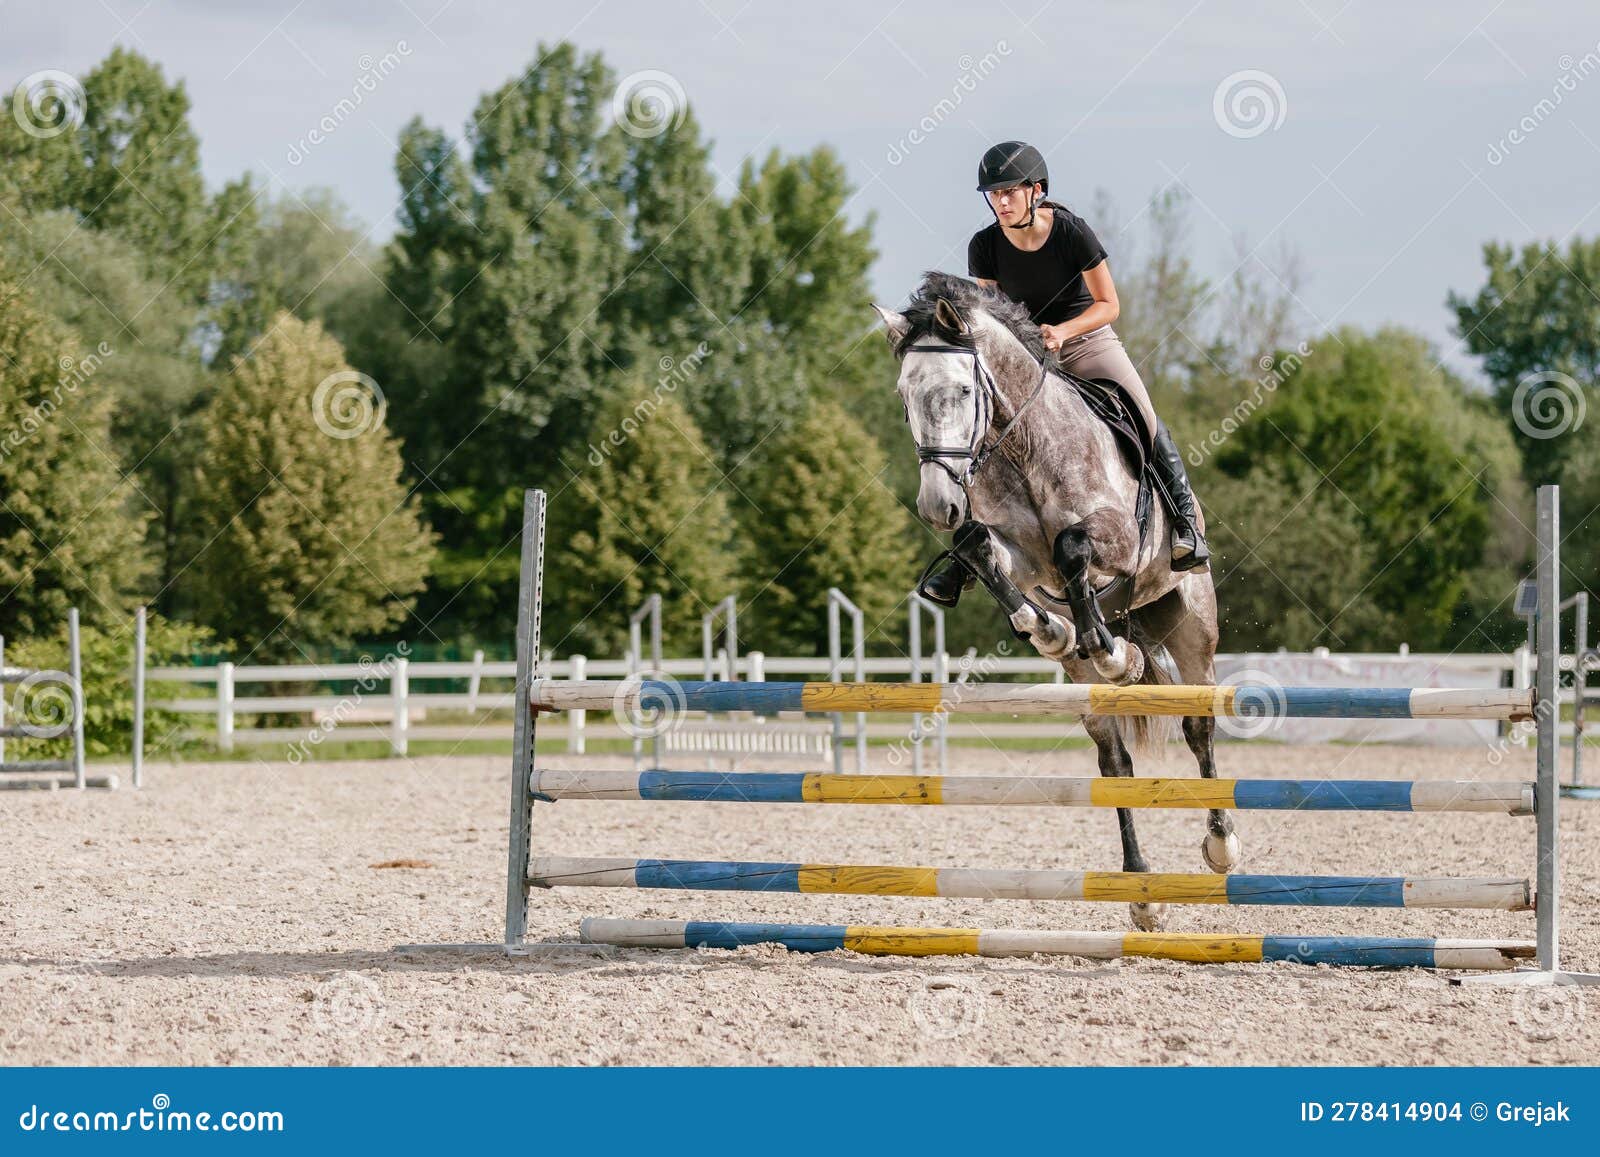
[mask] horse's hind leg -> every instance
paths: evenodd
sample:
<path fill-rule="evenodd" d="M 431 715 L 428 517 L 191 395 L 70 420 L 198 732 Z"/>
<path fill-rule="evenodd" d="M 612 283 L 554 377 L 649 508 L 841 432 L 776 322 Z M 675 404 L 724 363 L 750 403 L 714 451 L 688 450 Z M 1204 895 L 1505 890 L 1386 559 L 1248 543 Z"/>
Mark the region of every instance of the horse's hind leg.
<path fill-rule="evenodd" d="M 1132 760 L 1121 737 L 1117 719 L 1111 716 L 1089 715 L 1083 718 L 1085 728 L 1097 746 L 1099 769 L 1102 776 L 1128 777 L 1133 775 Z M 1117 815 L 1123 854 L 1122 870 L 1128 872 L 1149 872 L 1149 867 L 1140 849 L 1135 829 L 1132 809 L 1118 808 Z M 1136 928 L 1145 931 L 1159 931 L 1164 924 L 1167 906 L 1160 903 L 1133 903 L 1129 906 L 1132 921 Z M 1088 669 L 1088 664 L 1080 662 L 1082 667 Z"/>
<path fill-rule="evenodd" d="M 1138 612 L 1139 624 L 1151 645 L 1162 644 L 1173 658 L 1182 682 L 1190 684 L 1215 684 L 1214 656 L 1218 638 L 1215 597 L 1209 574 L 1191 572 L 1175 591 Z M 1214 872 L 1227 873 L 1240 864 L 1241 848 L 1230 811 L 1210 808 L 1201 849 L 1205 865 Z M 1184 736 L 1204 778 L 1217 778 L 1214 754 L 1215 719 L 1210 716 L 1183 718 L 1182 725 Z"/>

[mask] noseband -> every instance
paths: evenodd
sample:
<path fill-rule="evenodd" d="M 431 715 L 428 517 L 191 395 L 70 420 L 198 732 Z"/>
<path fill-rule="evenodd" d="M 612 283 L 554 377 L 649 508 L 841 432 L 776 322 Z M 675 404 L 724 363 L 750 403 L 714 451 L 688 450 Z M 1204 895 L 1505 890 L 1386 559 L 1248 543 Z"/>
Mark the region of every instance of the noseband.
<path fill-rule="evenodd" d="M 1004 442 L 1016 426 L 1026 410 L 1038 396 L 1049 376 L 1049 365 L 1045 362 L 1040 362 L 1040 377 L 1033 390 L 991 443 L 984 445 L 984 441 L 992 421 L 999 392 L 993 377 L 976 347 L 919 344 L 907 347 L 907 351 L 967 355 L 973 358 L 975 384 L 973 432 L 970 444 L 962 446 L 916 444 L 919 461 L 923 464 L 933 463 L 945 471 L 958 486 L 965 490 L 992 455 Z M 958 473 L 949 460 L 967 460 L 966 469 Z"/>

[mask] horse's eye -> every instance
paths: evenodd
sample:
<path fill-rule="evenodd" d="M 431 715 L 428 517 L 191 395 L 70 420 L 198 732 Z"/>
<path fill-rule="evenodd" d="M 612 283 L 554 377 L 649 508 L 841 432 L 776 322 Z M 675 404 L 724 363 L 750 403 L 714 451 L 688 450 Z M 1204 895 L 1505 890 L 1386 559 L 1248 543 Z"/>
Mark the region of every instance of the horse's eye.
<path fill-rule="evenodd" d="M 972 388 L 969 384 L 962 387 L 962 394 L 963 398 L 972 396 Z"/>

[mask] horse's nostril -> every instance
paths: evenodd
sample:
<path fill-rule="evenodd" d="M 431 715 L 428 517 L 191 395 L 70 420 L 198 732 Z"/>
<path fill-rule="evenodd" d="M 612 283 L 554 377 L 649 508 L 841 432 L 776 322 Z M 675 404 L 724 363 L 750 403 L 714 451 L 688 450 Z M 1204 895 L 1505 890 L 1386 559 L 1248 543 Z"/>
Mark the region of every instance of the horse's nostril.
<path fill-rule="evenodd" d="M 959 508 L 953 503 L 947 507 L 947 523 L 952 526 L 956 525 L 959 520 Z"/>

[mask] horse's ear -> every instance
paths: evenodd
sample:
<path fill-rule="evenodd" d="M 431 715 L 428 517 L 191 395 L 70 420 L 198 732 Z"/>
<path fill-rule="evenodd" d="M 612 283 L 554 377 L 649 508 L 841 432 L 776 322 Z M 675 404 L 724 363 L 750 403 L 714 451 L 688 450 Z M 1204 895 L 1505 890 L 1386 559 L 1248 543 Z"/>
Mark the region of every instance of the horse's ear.
<path fill-rule="evenodd" d="M 954 305 L 946 298 L 942 297 L 937 299 L 934 318 L 936 327 L 943 332 L 958 336 L 967 336 L 970 331 L 964 318 Z"/>
<path fill-rule="evenodd" d="M 872 307 L 884 323 L 888 331 L 888 337 L 892 345 L 902 340 L 909 331 L 910 324 L 904 315 L 880 306 L 874 303 Z"/>

